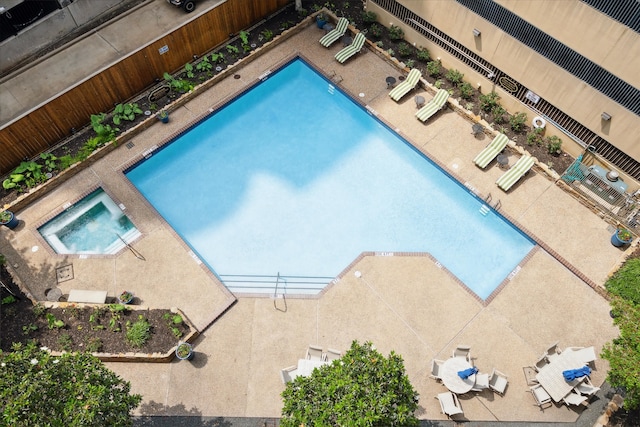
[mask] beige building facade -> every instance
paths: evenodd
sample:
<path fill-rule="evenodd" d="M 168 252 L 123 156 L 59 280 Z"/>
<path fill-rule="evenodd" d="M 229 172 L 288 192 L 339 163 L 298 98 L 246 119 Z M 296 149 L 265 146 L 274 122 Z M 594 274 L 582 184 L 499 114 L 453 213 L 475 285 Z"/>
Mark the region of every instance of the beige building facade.
<path fill-rule="evenodd" d="M 530 120 L 541 115 L 550 124 L 549 131 L 561 137 L 566 151 L 575 156 L 591 145 L 602 159 L 625 174 L 638 180 L 640 176 L 640 36 L 636 23 L 623 23 L 588 3 L 603 3 L 596 0 L 475 0 L 367 0 L 367 10 L 375 12 L 380 23 L 386 26 L 397 25 L 404 29 L 406 41 L 429 49 L 433 58 L 438 57 L 445 68 L 454 68 L 464 73 L 465 79 L 485 93 L 494 90 L 500 94 L 503 106 L 510 111 L 526 111 Z M 619 12 L 622 16 L 640 8 L 640 2 L 618 1 L 620 8 L 630 8 Z M 534 103 L 536 97 L 542 98 L 542 102 Z"/>

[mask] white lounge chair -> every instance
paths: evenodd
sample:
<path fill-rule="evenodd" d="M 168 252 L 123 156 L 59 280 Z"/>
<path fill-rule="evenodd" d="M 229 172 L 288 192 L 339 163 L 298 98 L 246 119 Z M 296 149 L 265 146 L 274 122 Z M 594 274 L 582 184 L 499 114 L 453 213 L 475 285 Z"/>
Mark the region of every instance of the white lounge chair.
<path fill-rule="evenodd" d="M 309 345 L 307 349 L 306 358 L 307 359 L 320 361 L 325 360 L 324 357 L 322 348 L 317 346 L 311 345 Z"/>
<path fill-rule="evenodd" d="M 540 407 L 540 409 L 544 409 L 546 407 L 552 407 L 552 402 L 551 397 L 548 393 L 540 384 L 530 387 L 530 391 L 532 394 L 536 403 L 536 405 Z"/>
<path fill-rule="evenodd" d="M 460 403 L 456 395 L 450 392 L 438 394 L 436 398 L 439 400 L 441 408 L 443 414 L 445 414 L 449 417 L 454 415 L 463 414 L 463 411 L 460 405 Z"/>
<path fill-rule="evenodd" d="M 496 183 L 502 190 L 507 191 L 527 173 L 531 168 L 534 165 L 535 161 L 533 157 L 528 155 L 524 155 L 506 172 L 500 177 L 497 179 Z"/>
<path fill-rule="evenodd" d="M 472 386 L 472 391 L 481 392 L 484 390 L 489 388 L 489 374 L 487 373 L 477 373 L 475 377 L 475 383 L 473 387 Z"/>
<path fill-rule="evenodd" d="M 489 379 L 489 387 L 497 393 L 502 395 L 505 391 L 508 384 L 508 377 L 504 374 L 494 368 L 491 375 Z"/>
<path fill-rule="evenodd" d="M 334 360 L 340 359 L 342 355 L 340 351 L 329 348 L 325 354 L 323 359 L 330 362 Z"/>
<path fill-rule="evenodd" d="M 462 358 L 466 360 L 467 362 L 471 363 L 470 347 L 465 345 L 458 345 L 453 351 L 453 357 L 456 358 Z"/>
<path fill-rule="evenodd" d="M 347 46 L 338 52 L 335 56 L 335 58 L 338 62 L 343 63 L 352 56 L 359 52 L 362 48 L 366 40 L 365 36 L 362 32 L 358 32 L 360 33 L 356 34 L 351 45 Z"/>
<path fill-rule="evenodd" d="M 588 399 L 587 397 L 577 393 L 573 392 L 572 392 L 567 395 L 568 396 L 563 397 L 563 402 L 568 405 L 580 406 L 581 405 L 588 405 L 587 401 Z"/>
<path fill-rule="evenodd" d="M 335 28 L 323 36 L 319 41 L 324 47 L 328 47 L 343 36 L 347 29 L 349 22 L 347 18 L 342 17 L 338 19 L 338 20 Z"/>
<path fill-rule="evenodd" d="M 399 84 L 389 92 L 389 95 L 393 100 L 398 101 L 406 94 L 411 90 L 415 88 L 419 81 L 422 75 L 419 69 L 414 68 L 410 70 L 410 71 L 405 80 Z"/>
<path fill-rule="evenodd" d="M 433 359 L 432 364 L 430 377 L 435 379 L 437 380 L 441 380 L 441 375 L 440 373 L 441 367 L 444 362 L 444 361 L 436 359 Z"/>
<path fill-rule="evenodd" d="M 424 122 L 444 107 L 449 96 L 449 92 L 444 89 L 439 89 L 436 93 L 433 99 L 426 103 L 425 106 L 418 110 L 415 114 L 420 121 Z"/>
<path fill-rule="evenodd" d="M 506 134 L 500 133 L 481 151 L 478 154 L 474 159 L 474 163 L 479 167 L 484 168 L 501 152 L 502 152 L 508 143 L 509 140 Z"/>
<path fill-rule="evenodd" d="M 283 383 L 285 384 L 294 380 L 297 375 L 297 366 L 294 365 L 283 369 L 281 371 L 281 378 Z"/>

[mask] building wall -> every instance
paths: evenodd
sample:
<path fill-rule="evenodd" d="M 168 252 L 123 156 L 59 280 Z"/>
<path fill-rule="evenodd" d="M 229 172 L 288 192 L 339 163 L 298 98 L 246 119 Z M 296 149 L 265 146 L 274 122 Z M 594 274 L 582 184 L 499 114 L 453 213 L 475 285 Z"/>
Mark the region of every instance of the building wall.
<path fill-rule="evenodd" d="M 640 148 L 637 131 L 640 127 L 640 117 L 528 47 L 470 10 L 455 1 L 429 1 L 399 0 L 398 2 L 500 69 L 636 160 L 640 162 Z M 517 14 L 522 18 L 635 87 L 640 87 L 640 35 L 623 25 L 578 0 L 496 0 L 500 5 Z M 443 65 L 448 68 L 452 66 L 465 74 L 465 78 L 471 78 L 479 81 L 484 89 L 490 90 L 491 83 L 486 77 L 467 69 L 465 65 L 375 5 L 372 1 L 367 0 L 367 9 L 378 13 L 380 22 L 386 26 L 392 24 L 402 26 L 410 41 L 427 48 L 441 58 Z M 501 92 L 502 102 L 510 111 L 523 111 L 520 102 Z M 601 119 L 602 112 L 606 112 L 612 116 L 610 123 Z M 473 28 L 481 31 L 481 37 L 474 37 Z M 567 147 L 570 153 L 581 148 L 577 144 L 574 149 Z M 468 80 L 475 86 L 478 82 Z"/>

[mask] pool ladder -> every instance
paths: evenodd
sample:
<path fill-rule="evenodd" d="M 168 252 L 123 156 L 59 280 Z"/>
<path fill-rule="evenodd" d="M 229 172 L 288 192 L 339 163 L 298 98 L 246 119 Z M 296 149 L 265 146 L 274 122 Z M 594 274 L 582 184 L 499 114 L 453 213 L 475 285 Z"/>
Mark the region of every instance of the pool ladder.
<path fill-rule="evenodd" d="M 494 205 L 493 208 L 498 212 L 501 207 L 501 201 L 498 199 Z M 489 204 L 492 200 L 492 195 L 490 192 L 484 199 L 487 204 Z M 488 213 L 488 209 L 487 211 L 484 210 L 486 206 L 487 205 L 483 205 L 480 210 L 482 215 L 486 215 Z"/>

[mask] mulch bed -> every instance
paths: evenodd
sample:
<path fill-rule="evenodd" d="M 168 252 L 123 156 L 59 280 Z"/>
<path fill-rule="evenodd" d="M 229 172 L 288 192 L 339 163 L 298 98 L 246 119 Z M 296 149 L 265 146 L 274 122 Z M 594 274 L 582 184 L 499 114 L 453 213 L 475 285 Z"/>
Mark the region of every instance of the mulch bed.
<path fill-rule="evenodd" d="M 34 306 L 14 282 L 3 264 L 0 268 L 0 294 L 1 303 L 0 308 L 0 350 L 9 352 L 13 343 L 26 343 L 34 340 L 39 346 L 58 351 L 85 351 L 108 353 L 167 353 L 181 340 L 172 331 L 171 326 L 184 337 L 192 331 L 185 321 L 179 324 L 173 323 L 173 313 L 166 309 L 111 311 L 125 306 L 120 304 L 106 305 L 102 309 L 72 307 L 47 309 L 41 314 L 36 313 L 42 308 Z M 132 324 L 139 319 L 140 314 L 149 322 L 151 334 L 147 342 L 139 347 L 135 347 L 126 340 L 127 323 Z M 49 324 L 53 319 L 62 321 L 64 326 L 50 328 Z M 7 297 L 15 296 L 15 302 L 8 302 Z"/>

